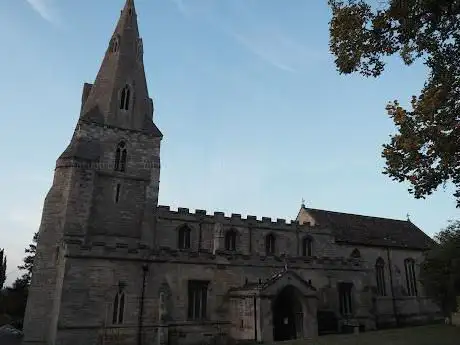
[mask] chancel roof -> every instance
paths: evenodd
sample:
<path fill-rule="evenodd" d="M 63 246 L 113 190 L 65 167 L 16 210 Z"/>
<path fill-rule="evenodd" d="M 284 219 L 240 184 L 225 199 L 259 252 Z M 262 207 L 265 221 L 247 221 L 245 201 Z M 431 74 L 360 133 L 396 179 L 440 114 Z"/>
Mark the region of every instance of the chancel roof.
<path fill-rule="evenodd" d="M 359 215 L 302 207 L 304 211 L 313 218 L 316 224 L 330 228 L 334 235 L 337 242 L 342 242 L 352 244 L 357 244 L 390 247 L 398 247 L 410 249 L 429 249 L 436 243 L 431 238 L 409 220 L 399 220 Z"/>

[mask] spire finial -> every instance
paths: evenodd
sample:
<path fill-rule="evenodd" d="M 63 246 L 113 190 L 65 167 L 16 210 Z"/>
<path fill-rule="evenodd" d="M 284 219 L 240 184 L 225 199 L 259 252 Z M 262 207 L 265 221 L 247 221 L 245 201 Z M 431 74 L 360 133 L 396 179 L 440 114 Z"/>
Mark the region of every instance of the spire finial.
<path fill-rule="evenodd" d="M 306 199 L 302 198 L 301 203 L 301 207 L 304 208 L 305 208 L 305 200 Z"/>
<path fill-rule="evenodd" d="M 410 218 L 410 214 L 408 212 L 406 215 L 408 223 L 409 222 L 411 222 Z"/>

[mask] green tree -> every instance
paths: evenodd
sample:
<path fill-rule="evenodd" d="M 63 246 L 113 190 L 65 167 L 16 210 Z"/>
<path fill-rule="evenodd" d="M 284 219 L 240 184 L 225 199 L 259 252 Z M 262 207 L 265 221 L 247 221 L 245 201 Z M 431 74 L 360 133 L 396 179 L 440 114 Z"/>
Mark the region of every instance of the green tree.
<path fill-rule="evenodd" d="M 24 281 L 28 286 L 30 283 L 32 274 L 33 264 L 36 253 L 36 246 L 38 238 L 38 232 L 36 232 L 33 237 L 32 242 L 25 250 L 26 255 L 23 260 L 23 265 L 18 266 L 19 269 L 24 270 L 27 272 L 20 278 L 17 279 L 23 281 L 17 283 L 21 285 Z"/>
<path fill-rule="evenodd" d="M 425 259 L 420 268 L 420 278 L 428 295 L 434 297 L 446 316 L 455 311 L 457 307 L 457 301 L 456 296 L 460 294 L 460 220 L 449 222 L 448 226 L 437 234 L 434 238 L 439 245 L 434 248 L 427 254 Z"/>
<path fill-rule="evenodd" d="M 455 189 L 454 196 L 460 208 L 460 104 L 458 100 L 460 96 L 460 48 L 460 0 L 381 0 L 374 6 L 369 5 L 370 1 L 360 0 L 327 0 L 333 12 L 330 24 L 330 50 L 334 55 L 337 68 L 341 74 L 359 73 L 365 76 L 379 77 L 384 70 L 385 66 L 384 58 L 398 53 L 405 64 L 409 65 L 421 57 L 430 72 L 419 96 L 412 96 L 410 109 L 405 109 L 397 100 L 389 103 L 386 108 L 397 129 L 397 133 L 390 137 L 390 142 L 383 145 L 382 156 L 386 162 L 384 173 L 394 180 L 411 184 L 408 191 L 418 198 L 424 198 L 432 193 L 441 185 L 452 183 Z"/>
<path fill-rule="evenodd" d="M 0 250 L 0 291 L 3 287 L 6 279 L 6 272 L 7 264 L 6 257 L 4 254 L 4 249 Z"/>

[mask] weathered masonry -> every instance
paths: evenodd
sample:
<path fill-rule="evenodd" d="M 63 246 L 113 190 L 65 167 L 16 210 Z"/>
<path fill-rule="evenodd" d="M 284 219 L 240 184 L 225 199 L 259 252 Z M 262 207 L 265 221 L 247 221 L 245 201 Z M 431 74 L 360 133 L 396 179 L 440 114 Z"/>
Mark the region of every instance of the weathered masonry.
<path fill-rule="evenodd" d="M 432 246 L 432 240 L 411 222 L 339 213 L 302 207 L 295 221 L 216 213 L 208 214 L 202 210 L 190 211 L 184 208 L 174 210 L 158 204 L 160 172 L 160 148 L 162 134 L 153 121 L 154 106 L 148 92 L 143 62 L 143 44 L 138 32 L 137 15 L 133 0 L 127 0 L 109 44 L 94 84 L 84 84 L 80 117 L 69 145 L 57 160 L 53 183 L 45 199 L 32 281 L 24 324 L 24 344 L 45 345 L 117 344 L 202 344 L 214 338 L 265 341 L 312 337 L 326 333 L 373 329 L 397 324 L 426 322 L 439 318 L 439 310 L 426 296 L 418 278 L 418 267 L 424 252 Z"/>

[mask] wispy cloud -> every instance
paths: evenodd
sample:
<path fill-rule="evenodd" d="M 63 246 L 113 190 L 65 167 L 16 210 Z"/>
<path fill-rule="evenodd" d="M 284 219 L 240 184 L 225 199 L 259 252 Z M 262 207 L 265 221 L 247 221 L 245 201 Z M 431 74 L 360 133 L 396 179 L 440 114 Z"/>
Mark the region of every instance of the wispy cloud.
<path fill-rule="evenodd" d="M 250 52 L 265 62 L 278 69 L 288 72 L 298 72 L 303 70 L 308 66 L 316 62 L 325 60 L 329 56 L 327 51 L 319 51 L 314 48 L 310 48 L 299 42 L 291 35 L 281 28 L 269 20 L 265 20 L 258 15 L 255 18 L 254 11 L 246 3 L 240 2 L 231 2 L 232 8 L 223 10 L 218 8 L 216 2 L 203 0 L 199 2 L 186 2 L 183 0 L 171 0 L 182 14 L 188 17 L 195 15 L 207 21 L 240 44 Z"/>
<path fill-rule="evenodd" d="M 235 30 L 227 30 L 228 34 L 232 36 L 238 42 L 251 52 L 266 62 L 279 69 L 289 72 L 295 72 L 301 70 L 306 62 L 311 62 L 313 56 L 308 52 L 306 48 L 295 42 L 290 38 L 284 35 L 280 32 L 269 33 L 266 29 L 252 31 L 248 30 L 244 32 L 239 32 Z"/>
<path fill-rule="evenodd" d="M 56 1 L 54 0 L 26 0 L 29 5 L 44 19 L 49 22 L 53 24 L 57 24 L 59 19 L 58 13 L 54 3 Z"/>

